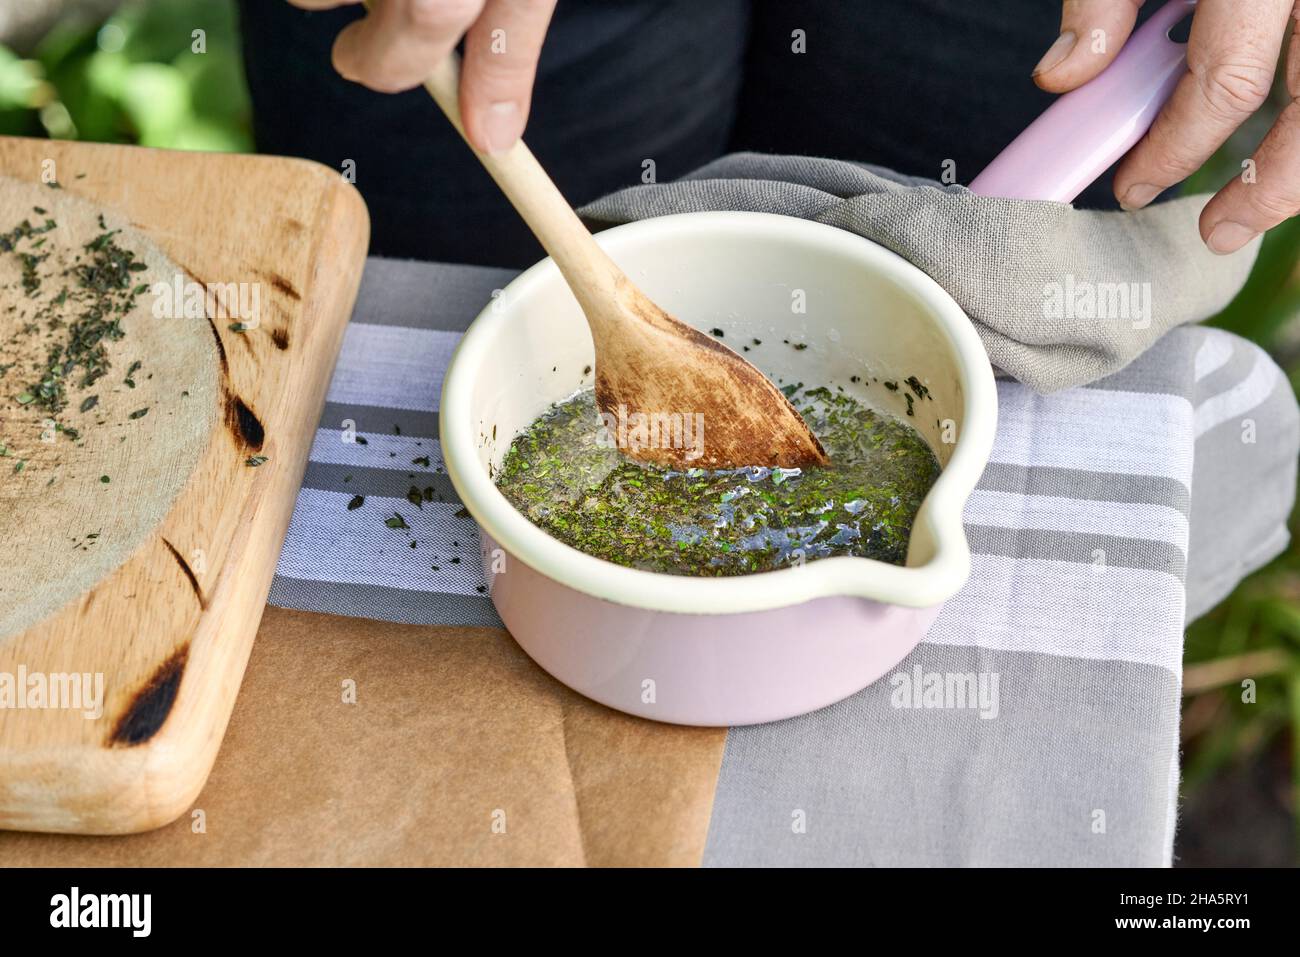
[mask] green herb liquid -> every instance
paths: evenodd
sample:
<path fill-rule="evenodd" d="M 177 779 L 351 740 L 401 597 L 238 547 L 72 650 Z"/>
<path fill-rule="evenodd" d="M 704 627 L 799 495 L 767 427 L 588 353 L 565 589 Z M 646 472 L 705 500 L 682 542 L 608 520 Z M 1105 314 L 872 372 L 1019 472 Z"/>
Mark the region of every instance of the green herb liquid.
<path fill-rule="evenodd" d="M 495 482 L 510 502 L 533 523 L 561 541 L 588 554 L 637 569 L 689 576 L 728 576 L 771 570 L 838 555 L 855 555 L 903 565 L 914 518 L 941 468 L 921 435 L 904 423 L 870 410 L 850 395 L 819 389 L 790 389 L 792 402 L 823 443 L 832 465 L 796 471 L 759 467 L 725 470 L 668 471 L 636 464 L 620 452 L 599 418 L 592 390 L 582 392 L 552 408 L 514 439 Z"/>

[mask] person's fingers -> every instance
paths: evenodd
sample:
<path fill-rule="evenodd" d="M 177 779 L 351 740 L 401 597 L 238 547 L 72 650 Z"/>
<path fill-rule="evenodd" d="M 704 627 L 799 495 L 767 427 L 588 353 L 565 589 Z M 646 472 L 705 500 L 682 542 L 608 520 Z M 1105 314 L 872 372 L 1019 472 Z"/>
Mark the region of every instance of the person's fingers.
<path fill-rule="evenodd" d="M 1093 78 L 1112 61 L 1130 35 L 1143 0 L 1064 0 L 1060 34 L 1033 71 L 1033 79 L 1041 88 L 1053 92 L 1065 92 L 1073 89 Z"/>
<path fill-rule="evenodd" d="M 1127 154 L 1115 174 L 1114 193 L 1124 207 L 1130 209 L 1145 206 L 1165 189 L 1181 181 L 1201 166 L 1242 122 L 1263 104 L 1268 95 L 1293 0 L 1201 0 L 1193 19 L 1187 54 L 1189 69 L 1143 139 Z"/>
<path fill-rule="evenodd" d="M 375 3 L 366 17 L 349 25 L 338 35 L 333 50 L 334 66 L 344 77 L 381 92 L 398 92 L 413 88 L 423 82 L 435 66 L 451 51 L 482 10 L 484 0 L 383 0 Z"/>
<path fill-rule="evenodd" d="M 1241 175 L 1235 177 L 1207 204 L 1200 217 L 1200 233 L 1212 251 L 1222 254 L 1234 252 L 1254 237 L 1300 212 L 1300 33 L 1293 32 L 1287 52 L 1287 89 L 1293 100 L 1282 112 Z M 1296 15 L 1300 19 L 1300 3 Z"/>
<path fill-rule="evenodd" d="M 505 151 L 519 139 L 525 127 L 537 65 L 544 38 L 555 6 L 555 0 L 488 0 L 484 9 L 466 36 L 464 61 L 461 78 L 460 105 L 467 136 L 477 149 L 491 153 Z"/>

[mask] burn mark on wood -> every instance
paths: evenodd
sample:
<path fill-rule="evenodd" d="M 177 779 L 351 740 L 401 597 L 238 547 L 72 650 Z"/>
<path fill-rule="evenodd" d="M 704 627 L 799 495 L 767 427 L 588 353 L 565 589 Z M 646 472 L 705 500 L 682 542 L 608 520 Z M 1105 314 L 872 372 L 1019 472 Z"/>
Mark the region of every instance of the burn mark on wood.
<path fill-rule="evenodd" d="M 240 397 L 228 393 L 226 403 L 226 424 L 237 440 L 249 449 L 256 451 L 261 449 L 265 440 L 265 429 L 256 415 Z"/>
<path fill-rule="evenodd" d="M 271 272 L 263 272 L 262 275 L 265 276 L 274 288 L 281 293 L 296 301 L 301 301 L 301 295 L 289 281 L 277 273 Z"/>
<path fill-rule="evenodd" d="M 277 328 L 272 331 L 271 336 L 274 345 L 280 350 L 286 350 L 289 345 L 289 338 L 287 330 L 283 328 Z"/>
<path fill-rule="evenodd" d="M 149 679 L 135 694 L 129 706 L 119 719 L 109 738 L 109 745 L 135 746 L 147 742 L 160 730 L 173 707 L 190 650 L 187 644 L 161 664 Z"/>
<path fill-rule="evenodd" d="M 223 375 L 228 375 L 229 370 L 227 354 L 219 332 L 211 316 L 205 316 L 215 340 Z"/>
<path fill-rule="evenodd" d="M 219 360 L 223 375 L 229 375 L 229 366 L 226 350 L 218 329 L 208 307 L 209 303 L 214 297 L 210 294 L 208 284 L 201 279 L 190 269 L 184 268 L 183 273 L 203 288 L 204 292 L 204 316 L 209 325 L 217 348 Z"/>
<path fill-rule="evenodd" d="M 173 557 L 187 579 L 198 601 L 201 608 L 206 609 L 207 602 L 197 578 L 189 564 L 176 547 L 166 538 L 162 537 L 162 541 Z"/>

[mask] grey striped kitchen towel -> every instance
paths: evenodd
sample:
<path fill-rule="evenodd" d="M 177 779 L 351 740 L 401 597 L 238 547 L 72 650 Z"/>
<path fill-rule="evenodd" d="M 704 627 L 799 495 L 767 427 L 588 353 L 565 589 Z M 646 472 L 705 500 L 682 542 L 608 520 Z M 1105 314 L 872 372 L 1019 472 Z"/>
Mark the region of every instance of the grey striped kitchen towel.
<path fill-rule="evenodd" d="M 1185 616 L 1206 610 L 1246 574 L 1286 546 L 1284 521 L 1294 495 L 1299 422 L 1289 383 L 1263 351 L 1222 331 L 1191 326 L 1172 330 L 1134 364 L 1096 383 L 1043 396 L 1014 381 L 999 381 L 1000 425 L 992 459 L 965 514 L 975 562 L 969 583 L 945 608 L 924 642 L 890 675 L 844 702 L 798 719 L 729 731 L 703 862 L 710 865 L 895 864 L 1161 865 L 1171 859 L 1176 815 L 1182 634 Z M 371 259 L 340 355 L 270 598 L 278 606 L 403 622 L 500 625 L 484 589 L 474 525 L 461 508 L 442 468 L 436 417 L 442 374 L 461 331 L 513 274 L 499 270 Z M 927 688 L 970 679 L 974 707 L 932 707 Z M 395 532 L 383 522 L 398 511 L 412 531 Z M 416 509 L 405 498 L 413 487 L 432 501 Z"/>

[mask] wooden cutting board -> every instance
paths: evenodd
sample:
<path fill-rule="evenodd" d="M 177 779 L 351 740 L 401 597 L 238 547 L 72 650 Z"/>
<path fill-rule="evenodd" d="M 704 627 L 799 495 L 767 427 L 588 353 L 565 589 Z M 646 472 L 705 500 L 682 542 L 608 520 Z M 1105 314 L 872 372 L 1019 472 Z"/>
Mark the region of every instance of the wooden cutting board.
<path fill-rule="evenodd" d="M 333 170 L 305 161 L 270 157 L 173 152 L 120 146 L 0 138 L 0 175 L 37 183 L 53 171 L 63 190 L 100 204 L 151 239 L 193 282 L 258 284 L 262 321 L 254 330 L 234 331 L 218 316 L 206 315 L 220 358 L 219 384 L 210 393 L 214 425 L 174 505 L 121 565 L 41 621 L 0 640 L 0 675 L 103 674 L 103 714 L 93 719 L 74 709 L 0 707 L 0 828 L 103 834 L 142 831 L 170 822 L 189 808 L 213 766 L 260 620 L 342 337 L 356 297 L 368 244 L 369 220 L 360 195 Z"/>

